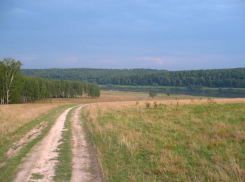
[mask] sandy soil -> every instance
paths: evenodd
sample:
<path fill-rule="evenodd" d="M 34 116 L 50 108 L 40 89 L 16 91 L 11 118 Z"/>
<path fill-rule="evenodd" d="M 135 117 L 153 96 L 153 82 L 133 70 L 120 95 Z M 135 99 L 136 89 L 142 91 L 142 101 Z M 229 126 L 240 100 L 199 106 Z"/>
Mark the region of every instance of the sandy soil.
<path fill-rule="evenodd" d="M 54 168 L 57 162 L 56 158 L 58 157 L 58 153 L 56 152 L 55 151 L 60 143 L 59 142 L 60 138 L 61 140 L 62 131 L 66 117 L 67 113 L 73 108 L 70 108 L 66 110 L 59 116 L 54 125 L 51 129 L 48 135 L 30 151 L 22 165 L 20 165 L 20 171 L 17 175 L 16 179 L 14 180 L 15 182 L 30 181 L 52 181 L 52 179 L 55 174 L 55 170 Z M 33 179 L 33 174 L 39 175 L 42 179 L 36 180 Z"/>
<path fill-rule="evenodd" d="M 35 127 L 30 131 L 21 139 L 17 142 L 13 144 L 13 145 L 6 153 L 7 157 L 10 158 L 15 156 L 18 155 L 20 150 L 25 146 L 39 135 L 40 135 L 41 132 L 44 127 L 46 127 L 47 122 L 43 121 L 40 124 Z M 6 161 L 1 163 L 0 164 L 0 168 L 7 164 Z"/>
<path fill-rule="evenodd" d="M 80 114 L 81 108 L 86 105 L 83 105 L 76 109 L 72 119 L 72 123 L 73 143 L 73 159 L 72 176 L 71 181 L 73 182 L 88 181 L 94 181 L 98 182 L 102 181 L 100 170 L 98 165 L 96 156 L 92 146 L 86 139 L 86 136 L 83 128 L 81 124 L 82 124 L 80 120 Z"/>

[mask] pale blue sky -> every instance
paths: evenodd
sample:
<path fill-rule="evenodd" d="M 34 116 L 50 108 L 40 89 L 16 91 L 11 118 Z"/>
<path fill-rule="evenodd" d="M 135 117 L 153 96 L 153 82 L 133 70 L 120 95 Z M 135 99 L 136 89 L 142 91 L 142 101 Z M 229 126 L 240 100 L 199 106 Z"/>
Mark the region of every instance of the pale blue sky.
<path fill-rule="evenodd" d="M 24 63 L 23 68 L 79 68 L 83 67 L 90 68 L 146 68 L 176 70 L 209 69 L 245 67 L 245 1 L 240 0 L 208 0 L 204 1 L 198 0 L 127 0 L 121 1 L 109 0 L 6 0 L 0 0 L 0 60 L 9 56 Z"/>

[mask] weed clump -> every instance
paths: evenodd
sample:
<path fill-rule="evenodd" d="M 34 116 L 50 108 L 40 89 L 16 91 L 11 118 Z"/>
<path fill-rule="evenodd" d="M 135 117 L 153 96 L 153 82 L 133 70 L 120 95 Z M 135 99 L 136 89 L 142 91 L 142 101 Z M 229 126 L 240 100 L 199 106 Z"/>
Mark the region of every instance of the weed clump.
<path fill-rule="evenodd" d="M 214 98 L 212 98 L 208 97 L 207 100 L 208 103 L 211 104 L 216 104 L 216 100 L 215 102 Z"/>
<path fill-rule="evenodd" d="M 145 102 L 146 108 L 150 108 L 150 102 L 146 102 L 146 104 Z"/>
<path fill-rule="evenodd" d="M 157 108 L 158 104 L 157 106 L 157 102 L 154 102 L 154 103 L 153 107 L 156 108 Z"/>

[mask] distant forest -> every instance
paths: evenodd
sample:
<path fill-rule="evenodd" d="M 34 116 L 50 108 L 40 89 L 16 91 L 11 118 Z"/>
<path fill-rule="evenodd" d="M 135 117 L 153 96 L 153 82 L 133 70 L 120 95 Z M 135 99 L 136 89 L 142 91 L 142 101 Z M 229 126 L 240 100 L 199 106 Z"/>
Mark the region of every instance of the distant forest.
<path fill-rule="evenodd" d="M 91 83 L 96 82 L 100 79 L 119 76 L 136 75 L 140 74 L 151 73 L 161 72 L 164 70 L 148 69 L 103 69 L 83 68 L 72 68 L 68 69 L 21 69 L 23 75 L 28 76 L 32 76 L 44 78 L 57 79 L 86 82 Z"/>
<path fill-rule="evenodd" d="M 21 73 L 20 66 L 21 68 L 22 63 L 11 58 L 4 58 L 4 60 L 0 62 L 0 98 L 1 104 L 21 103 L 30 102 L 36 100 L 47 98 L 69 98 L 85 96 L 92 97 L 100 97 L 100 91 L 99 87 L 97 83 L 88 83 L 76 81 L 75 82 L 67 80 L 66 81 L 62 80 L 46 79 L 38 77 L 24 76 Z"/>
<path fill-rule="evenodd" d="M 223 69 L 198 70 L 180 71 L 168 71 L 164 70 L 144 69 L 98 69 L 79 68 L 75 69 L 22 69 L 22 74 L 25 75 L 35 76 L 45 78 L 58 79 L 71 80 L 73 81 L 96 82 L 101 85 L 113 84 L 114 85 L 139 85 L 143 86 L 147 85 L 160 86 L 165 86 L 188 87 L 192 86 L 197 87 L 213 87 L 220 88 L 224 87 L 235 88 L 245 88 L 245 68 Z"/>

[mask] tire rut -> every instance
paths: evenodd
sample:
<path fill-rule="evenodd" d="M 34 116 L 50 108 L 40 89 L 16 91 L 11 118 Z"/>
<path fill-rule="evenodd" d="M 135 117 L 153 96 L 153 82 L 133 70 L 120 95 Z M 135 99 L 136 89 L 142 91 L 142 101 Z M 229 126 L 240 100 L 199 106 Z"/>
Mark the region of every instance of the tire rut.
<path fill-rule="evenodd" d="M 65 120 L 67 115 L 72 108 L 69 108 L 64 111 L 57 119 L 54 125 L 51 129 L 47 136 L 30 151 L 27 155 L 24 160 L 24 163 L 20 165 L 20 171 L 17 175 L 16 179 L 14 180 L 15 182 L 36 181 L 52 181 L 55 174 L 55 167 L 57 163 L 56 157 L 57 158 L 58 157 L 58 153 L 56 152 L 57 148 L 60 145 L 59 141 L 61 138 Z"/>
<path fill-rule="evenodd" d="M 99 166 L 98 164 L 96 155 L 93 148 L 91 144 L 87 139 L 86 134 L 82 126 L 82 121 L 81 123 L 80 116 L 81 108 L 87 105 L 84 105 L 77 108 L 73 116 L 71 121 L 72 125 L 73 143 L 73 157 L 72 176 L 71 181 L 73 182 L 90 181 L 101 182 L 102 180 Z"/>

